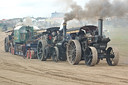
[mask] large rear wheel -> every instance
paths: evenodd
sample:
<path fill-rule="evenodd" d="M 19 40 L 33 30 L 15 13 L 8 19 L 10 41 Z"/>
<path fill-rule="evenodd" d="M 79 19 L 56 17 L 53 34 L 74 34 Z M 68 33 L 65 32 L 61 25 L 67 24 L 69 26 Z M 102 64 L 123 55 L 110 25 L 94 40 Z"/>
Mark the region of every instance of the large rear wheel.
<path fill-rule="evenodd" d="M 45 51 L 46 41 L 40 40 L 38 41 L 37 50 L 37 58 L 42 61 L 46 61 L 45 55 Z"/>
<path fill-rule="evenodd" d="M 9 43 L 9 38 L 7 37 L 6 37 L 4 42 L 5 52 L 9 52 L 9 44 L 8 41 Z"/>
<path fill-rule="evenodd" d="M 81 46 L 78 40 L 73 40 L 69 41 L 69 42 L 67 46 L 67 59 L 70 64 L 74 65 L 79 64 L 79 63 L 81 59 Z"/>
<path fill-rule="evenodd" d="M 117 49 L 115 48 L 109 47 L 107 50 L 107 55 L 106 60 L 108 64 L 108 65 L 112 66 L 116 66 L 118 64 L 119 60 L 119 53 Z"/>
<path fill-rule="evenodd" d="M 89 66 L 93 66 L 96 65 L 96 64 L 98 60 L 98 56 L 97 51 L 95 47 L 88 47 L 86 50 L 85 55 L 86 53 L 85 60 L 85 64 Z"/>

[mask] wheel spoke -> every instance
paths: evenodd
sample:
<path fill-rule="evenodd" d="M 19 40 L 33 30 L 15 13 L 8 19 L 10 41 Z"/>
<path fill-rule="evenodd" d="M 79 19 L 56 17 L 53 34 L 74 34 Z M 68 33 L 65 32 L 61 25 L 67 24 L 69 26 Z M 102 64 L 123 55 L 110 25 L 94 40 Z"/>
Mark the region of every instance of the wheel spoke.
<path fill-rule="evenodd" d="M 76 57 L 74 55 L 72 58 L 72 61 L 74 61 Z"/>
<path fill-rule="evenodd" d="M 38 55 L 42 54 L 42 52 L 39 52 Z"/>
<path fill-rule="evenodd" d="M 87 64 L 88 65 L 90 65 L 91 59 L 88 59 Z"/>

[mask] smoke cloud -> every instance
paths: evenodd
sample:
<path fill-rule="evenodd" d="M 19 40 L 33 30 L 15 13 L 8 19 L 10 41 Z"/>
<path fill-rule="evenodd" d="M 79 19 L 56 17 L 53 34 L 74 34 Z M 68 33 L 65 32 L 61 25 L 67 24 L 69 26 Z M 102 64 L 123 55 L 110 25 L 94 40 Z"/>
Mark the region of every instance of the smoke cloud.
<path fill-rule="evenodd" d="M 85 16 L 81 16 L 84 15 L 85 12 L 83 11 L 82 7 L 78 5 L 75 3 L 71 5 L 71 9 L 72 9 L 70 12 L 65 14 L 65 16 L 64 20 L 67 21 L 74 19 L 80 20 Z"/>
<path fill-rule="evenodd" d="M 65 18 L 64 19 L 66 22 L 73 19 L 81 20 L 84 19 L 93 19 L 91 18 L 95 19 L 100 18 L 112 17 L 116 16 L 117 17 L 121 17 L 128 14 L 128 1 L 126 0 L 112 0 L 114 1 L 106 0 L 90 0 L 87 4 L 86 3 L 84 8 L 83 8 L 72 0 L 66 0 L 67 3 L 70 3 L 67 1 L 71 1 L 69 2 L 73 4 L 70 5 L 71 10 L 70 12 L 65 14 Z"/>

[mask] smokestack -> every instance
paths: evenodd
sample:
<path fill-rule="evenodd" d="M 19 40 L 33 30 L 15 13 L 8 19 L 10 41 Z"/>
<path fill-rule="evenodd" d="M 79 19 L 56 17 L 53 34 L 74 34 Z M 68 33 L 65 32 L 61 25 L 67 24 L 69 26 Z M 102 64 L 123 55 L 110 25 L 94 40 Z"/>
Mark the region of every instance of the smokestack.
<path fill-rule="evenodd" d="M 99 36 L 102 36 L 103 26 L 103 19 L 99 19 L 98 22 L 98 30 Z"/>
<path fill-rule="evenodd" d="M 66 38 L 66 29 L 67 23 L 65 21 L 63 24 L 63 39 L 65 42 Z"/>

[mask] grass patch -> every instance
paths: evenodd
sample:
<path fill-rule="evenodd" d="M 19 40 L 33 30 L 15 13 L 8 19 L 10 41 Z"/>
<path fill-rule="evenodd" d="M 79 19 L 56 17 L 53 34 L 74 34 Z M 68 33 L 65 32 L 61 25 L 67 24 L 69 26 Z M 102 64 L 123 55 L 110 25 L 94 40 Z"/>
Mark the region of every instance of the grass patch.
<path fill-rule="evenodd" d="M 111 45 L 118 48 L 121 56 L 128 57 L 127 55 L 128 49 L 128 28 L 113 28 L 109 29 L 110 31 L 110 36 L 111 42 L 108 44 Z"/>

